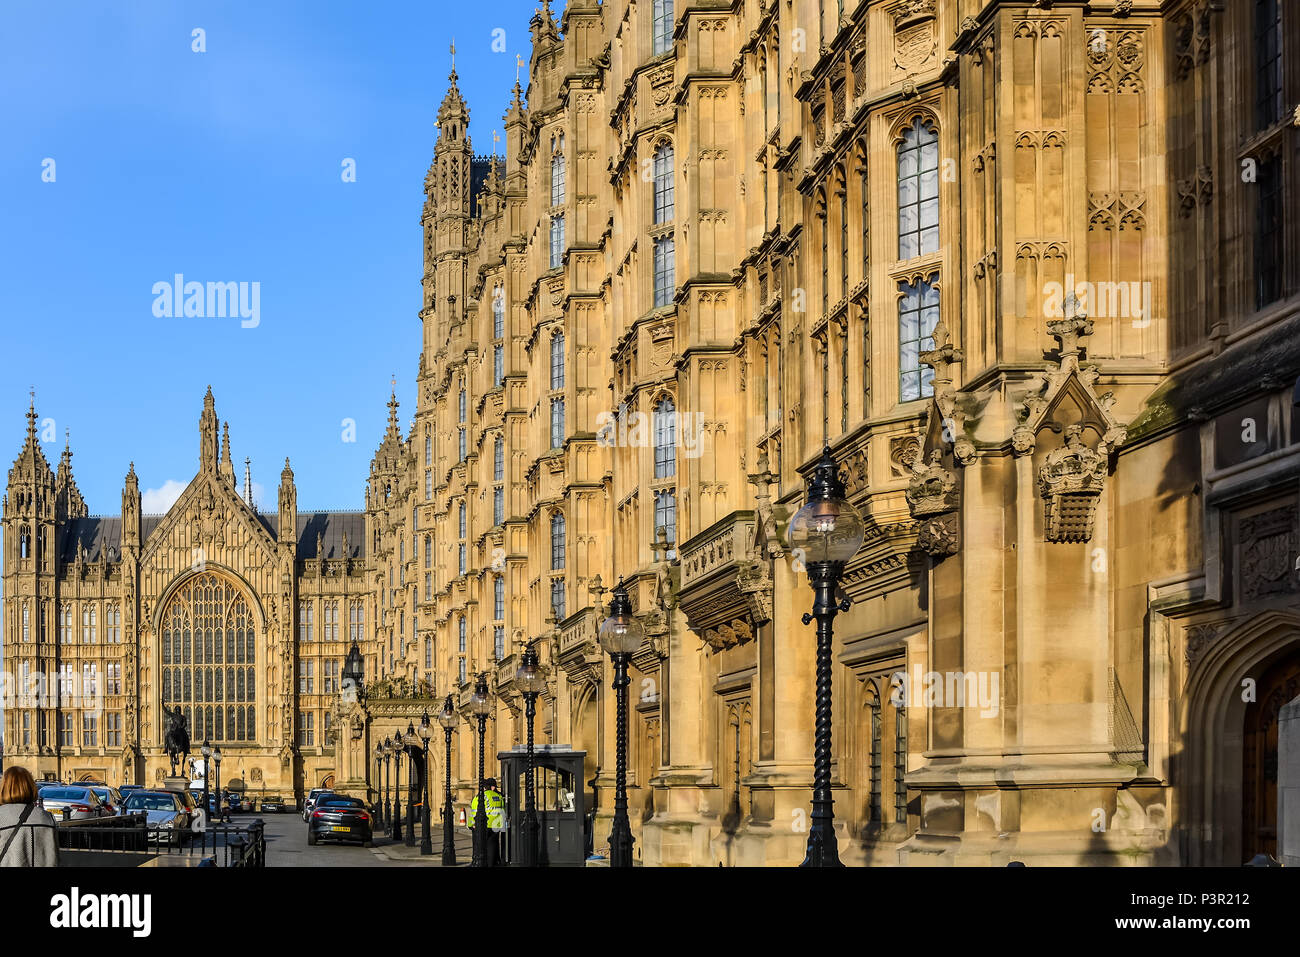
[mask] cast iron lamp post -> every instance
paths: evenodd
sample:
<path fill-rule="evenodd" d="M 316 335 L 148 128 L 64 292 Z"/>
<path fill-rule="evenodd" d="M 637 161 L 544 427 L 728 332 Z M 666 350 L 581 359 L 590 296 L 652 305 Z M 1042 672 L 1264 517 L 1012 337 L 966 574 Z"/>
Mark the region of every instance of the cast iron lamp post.
<path fill-rule="evenodd" d="M 423 780 L 422 825 L 420 848 L 420 856 L 432 856 L 431 838 L 430 789 L 429 777 L 430 773 L 429 747 L 432 734 L 432 727 L 427 707 L 423 713 L 419 733 L 422 744 L 423 764 Z"/>
<path fill-rule="evenodd" d="M 384 754 L 384 813 L 386 821 L 385 830 L 391 830 L 393 818 L 393 807 L 391 801 L 391 776 L 390 771 L 392 756 L 392 743 L 390 737 L 385 737 L 382 747 Z"/>
<path fill-rule="evenodd" d="M 394 761 L 393 796 L 394 801 L 391 834 L 391 839 L 395 842 L 402 841 L 403 837 L 401 824 L 402 810 L 400 789 L 401 785 L 401 766 L 404 749 L 400 730 L 394 737 L 392 747 Z"/>
<path fill-rule="evenodd" d="M 451 793 L 451 769 L 452 735 L 458 721 L 458 717 L 454 707 L 452 695 L 448 693 L 442 708 L 437 716 L 437 720 L 444 730 L 446 751 L 445 770 L 445 788 L 443 818 L 443 829 L 442 866 L 456 866 L 454 839 L 453 807 Z"/>
<path fill-rule="evenodd" d="M 486 723 L 492 707 L 489 695 L 486 672 L 480 672 L 477 678 L 474 691 L 468 705 L 469 713 L 478 721 L 478 786 L 476 812 L 473 824 L 473 843 L 472 866 L 479 867 L 487 866 L 486 853 L 487 825 L 484 781 L 485 769 L 485 741 Z"/>
<path fill-rule="evenodd" d="M 222 758 L 220 747 L 216 746 L 213 751 L 212 759 L 214 763 L 214 772 L 217 816 L 218 820 L 224 823 L 225 817 L 225 810 L 222 798 L 221 771 L 220 772 Z"/>
<path fill-rule="evenodd" d="M 526 754 L 525 797 L 521 839 L 522 843 L 520 859 L 521 866 L 528 867 L 537 866 L 537 858 L 539 826 L 535 805 L 534 762 L 534 723 L 536 711 L 536 700 L 545 687 L 546 679 L 533 643 L 529 641 L 521 657 L 521 663 L 515 675 L 515 684 L 524 697 L 526 721 Z"/>
<path fill-rule="evenodd" d="M 611 591 L 610 615 L 602 625 L 599 634 L 601 646 L 610 656 L 614 665 L 614 687 L 616 694 L 616 767 L 614 813 L 610 842 L 610 867 L 631 867 L 633 842 L 627 810 L 626 778 L 627 758 L 627 689 L 629 684 L 628 665 L 631 656 L 640 646 L 645 633 L 642 625 L 634 615 L 626 586 L 621 582 Z"/>
<path fill-rule="evenodd" d="M 373 753 L 376 760 L 376 773 L 375 786 L 378 808 L 376 814 L 380 831 L 386 827 L 382 786 L 383 776 L 383 750 L 382 743 L 377 743 L 374 748 Z"/>
<path fill-rule="evenodd" d="M 793 516 L 788 529 L 788 542 L 793 555 L 804 562 L 814 594 L 813 611 L 802 616 L 805 625 L 817 620 L 816 703 L 814 766 L 812 813 L 806 855 L 801 867 L 841 867 L 833 825 L 833 802 L 830 788 L 832 741 L 832 660 L 833 620 L 838 611 L 848 611 L 849 602 L 837 600 L 835 592 L 845 567 L 864 541 L 865 529 L 861 517 L 846 498 L 846 490 L 828 446 L 807 481 L 807 503 Z"/>
<path fill-rule="evenodd" d="M 405 842 L 408 847 L 416 847 L 415 822 L 414 818 L 415 812 L 412 802 L 415 791 L 415 750 L 417 739 L 413 722 L 408 721 L 408 730 L 403 740 L 408 749 L 408 778 L 406 824 L 406 835 Z"/>
<path fill-rule="evenodd" d="M 203 781 L 204 785 L 203 796 L 203 812 L 205 824 L 210 815 L 209 780 L 210 763 L 212 750 L 206 737 L 201 747 L 201 752 L 204 762 L 204 774 Z"/>

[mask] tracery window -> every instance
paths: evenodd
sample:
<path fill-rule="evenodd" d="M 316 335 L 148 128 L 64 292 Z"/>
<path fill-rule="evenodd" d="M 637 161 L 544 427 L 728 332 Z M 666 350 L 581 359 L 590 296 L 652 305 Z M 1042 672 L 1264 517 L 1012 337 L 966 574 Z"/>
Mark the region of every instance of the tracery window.
<path fill-rule="evenodd" d="M 673 0 L 654 0 L 652 12 L 652 54 L 657 55 L 664 53 L 672 47 L 673 20 Z"/>
<path fill-rule="evenodd" d="M 251 742 L 256 740 L 255 695 L 255 620 L 243 590 L 232 581 L 211 571 L 192 577 L 171 596 L 162 616 L 162 701 L 170 707 L 179 707 L 189 722 L 191 740 L 219 742 Z"/>
<path fill-rule="evenodd" d="M 939 249 L 938 140 L 936 128 L 926 120 L 918 120 L 906 129 L 898 146 L 898 222 L 899 260 L 905 260 L 935 252 Z"/>

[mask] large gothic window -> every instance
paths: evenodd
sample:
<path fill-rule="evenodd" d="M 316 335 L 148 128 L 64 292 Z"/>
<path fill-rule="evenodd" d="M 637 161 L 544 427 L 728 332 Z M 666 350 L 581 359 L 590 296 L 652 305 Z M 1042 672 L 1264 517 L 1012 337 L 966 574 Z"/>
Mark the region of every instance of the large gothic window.
<path fill-rule="evenodd" d="M 180 708 L 188 719 L 191 741 L 233 742 L 255 742 L 255 620 L 243 591 L 230 580 L 209 571 L 190 579 L 170 598 L 162 617 L 163 703 Z"/>

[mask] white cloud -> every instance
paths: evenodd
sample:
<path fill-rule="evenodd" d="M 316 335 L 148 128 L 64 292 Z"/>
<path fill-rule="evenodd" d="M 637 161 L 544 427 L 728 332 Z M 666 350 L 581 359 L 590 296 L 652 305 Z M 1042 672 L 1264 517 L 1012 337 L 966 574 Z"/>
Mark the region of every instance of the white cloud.
<path fill-rule="evenodd" d="M 165 514 L 178 499 L 187 486 L 187 483 L 175 480 L 167 480 L 159 489 L 147 489 L 142 495 L 142 514 Z"/>

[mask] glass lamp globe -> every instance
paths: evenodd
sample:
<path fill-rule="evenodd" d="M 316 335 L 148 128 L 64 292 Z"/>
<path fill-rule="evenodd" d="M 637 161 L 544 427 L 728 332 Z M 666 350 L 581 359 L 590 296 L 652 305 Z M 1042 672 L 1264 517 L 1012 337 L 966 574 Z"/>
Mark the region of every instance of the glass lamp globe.
<path fill-rule="evenodd" d="M 644 635 L 644 628 L 632 612 L 626 590 L 621 587 L 614 589 L 614 598 L 610 605 L 612 613 L 601 626 L 599 638 L 602 647 L 608 654 L 631 654 L 637 651 L 641 645 Z"/>
<path fill-rule="evenodd" d="M 454 729 L 458 722 L 458 716 L 455 710 L 451 696 L 448 695 L 441 710 L 437 713 L 437 719 L 440 725 L 445 729 Z"/>
<path fill-rule="evenodd" d="M 475 690 L 467 706 L 471 714 L 480 717 L 490 715 L 492 708 L 490 699 L 488 695 L 485 681 L 476 685 Z"/>
<path fill-rule="evenodd" d="M 516 672 L 515 683 L 520 692 L 525 694 L 540 693 L 544 690 L 546 682 L 544 670 L 540 664 L 535 653 L 530 650 L 525 652 L 520 665 Z"/>
<path fill-rule="evenodd" d="M 830 450 L 826 448 L 808 481 L 807 503 L 794 514 L 787 532 L 787 540 L 791 549 L 799 552 L 805 565 L 830 562 L 846 563 L 857 551 L 865 539 L 865 524 L 857 511 L 845 497 L 845 488 Z"/>

